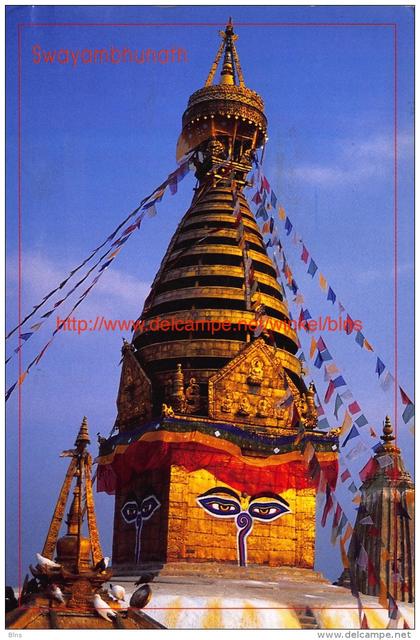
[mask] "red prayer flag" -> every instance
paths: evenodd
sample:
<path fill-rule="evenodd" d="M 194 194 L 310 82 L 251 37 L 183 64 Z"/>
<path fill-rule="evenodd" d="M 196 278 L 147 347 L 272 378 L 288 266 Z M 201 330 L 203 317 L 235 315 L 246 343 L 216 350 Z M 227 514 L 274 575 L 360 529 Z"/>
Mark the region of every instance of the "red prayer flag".
<path fill-rule="evenodd" d="M 335 390 L 335 387 L 332 380 L 330 380 L 324 399 L 325 403 L 328 403 L 332 396 Z"/>
<path fill-rule="evenodd" d="M 349 405 L 348 408 L 351 414 L 353 415 L 362 411 L 360 407 L 356 401 L 355 401 Z"/>
<path fill-rule="evenodd" d="M 364 482 L 375 473 L 378 467 L 377 459 L 371 458 L 359 473 L 360 478 L 362 482 Z"/>
<path fill-rule="evenodd" d="M 368 624 L 367 618 L 365 614 L 363 614 L 361 625 L 361 629 L 368 629 L 370 628 Z"/>
<path fill-rule="evenodd" d="M 303 245 L 302 249 L 301 260 L 306 264 L 308 260 L 309 256 L 309 254 L 305 246 Z"/>
<path fill-rule="evenodd" d="M 399 386 L 402 401 L 404 405 L 412 404 L 412 402 L 407 395 L 400 386 L 400 388 Z"/>
<path fill-rule="evenodd" d="M 346 470 L 341 474 L 341 482 L 345 483 L 344 482 L 351 477 L 351 475 L 348 469 L 344 469 Z"/>
<path fill-rule="evenodd" d="M 321 527 L 325 527 L 326 522 L 328 515 L 331 510 L 333 506 L 333 499 L 332 499 L 330 486 L 331 485 L 327 484 L 326 489 L 326 499 L 324 507 L 324 509 L 321 521 Z"/>

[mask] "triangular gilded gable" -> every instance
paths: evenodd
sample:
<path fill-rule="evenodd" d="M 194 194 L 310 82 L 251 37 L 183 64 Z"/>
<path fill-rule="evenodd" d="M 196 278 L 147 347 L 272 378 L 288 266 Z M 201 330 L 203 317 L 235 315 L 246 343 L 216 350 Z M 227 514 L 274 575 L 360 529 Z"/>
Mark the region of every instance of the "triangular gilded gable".
<path fill-rule="evenodd" d="M 116 425 L 121 431 L 134 423 L 137 425 L 145 422 L 151 419 L 152 411 L 152 386 L 150 380 L 140 365 L 131 347 L 128 344 L 123 350 L 123 358 L 119 389 L 116 403 L 118 412 L 117 416 Z"/>
<path fill-rule="evenodd" d="M 209 416 L 214 419 L 238 423 L 243 423 L 251 427 L 256 426 L 287 428 L 292 426 L 293 416 L 297 414 L 294 410 L 294 403 L 299 401 L 299 393 L 295 385 L 285 371 L 280 361 L 275 355 L 275 349 L 267 345 L 262 338 L 249 344 L 241 352 L 214 375 L 210 378 L 208 387 L 209 399 Z"/>

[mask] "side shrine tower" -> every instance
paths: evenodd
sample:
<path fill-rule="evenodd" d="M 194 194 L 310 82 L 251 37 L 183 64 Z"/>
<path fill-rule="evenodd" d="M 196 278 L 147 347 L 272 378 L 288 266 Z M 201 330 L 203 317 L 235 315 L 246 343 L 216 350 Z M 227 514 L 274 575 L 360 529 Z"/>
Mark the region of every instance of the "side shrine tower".
<path fill-rule="evenodd" d="M 139 331 L 123 346 L 122 370 L 117 402 L 116 434 L 100 444 L 98 488 L 115 494 L 113 565 L 114 571 L 137 572 L 141 563 L 185 561 L 306 567 L 314 566 L 316 492 L 322 470 L 323 480 L 334 487 L 337 470 L 338 434 L 318 431 L 314 387 L 304 384 L 296 334 L 290 325 L 289 311 L 258 227 L 243 192 L 256 153 L 266 142 L 267 126 L 262 97 L 245 85 L 235 45 L 236 37 L 229 22 L 204 87 L 192 94 L 183 117 L 177 152 L 178 161 L 188 155 L 194 166 L 197 184 L 190 208 L 184 215 L 170 243 L 143 309 L 141 320 L 152 329 Z M 302 453 L 308 441 L 314 446 L 316 464 L 309 470 Z M 271 328 L 255 332 L 256 319 L 262 315 Z M 220 79 L 214 81 L 221 65 Z"/>

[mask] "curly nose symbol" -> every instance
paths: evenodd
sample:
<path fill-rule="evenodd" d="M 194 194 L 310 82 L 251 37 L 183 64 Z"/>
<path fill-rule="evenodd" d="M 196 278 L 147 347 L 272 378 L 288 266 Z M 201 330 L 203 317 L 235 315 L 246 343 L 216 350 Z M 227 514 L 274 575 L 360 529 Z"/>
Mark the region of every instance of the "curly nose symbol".
<path fill-rule="evenodd" d="M 247 550 L 246 539 L 252 529 L 253 525 L 253 520 L 248 512 L 242 512 L 237 515 L 236 520 L 236 524 L 238 528 L 237 539 L 238 554 L 239 566 L 246 566 L 247 562 Z"/>
<path fill-rule="evenodd" d="M 136 519 L 136 536 L 135 553 L 136 563 L 138 564 L 140 560 L 141 546 L 141 536 L 143 523 L 143 519 L 141 515 L 142 514 L 139 514 Z"/>

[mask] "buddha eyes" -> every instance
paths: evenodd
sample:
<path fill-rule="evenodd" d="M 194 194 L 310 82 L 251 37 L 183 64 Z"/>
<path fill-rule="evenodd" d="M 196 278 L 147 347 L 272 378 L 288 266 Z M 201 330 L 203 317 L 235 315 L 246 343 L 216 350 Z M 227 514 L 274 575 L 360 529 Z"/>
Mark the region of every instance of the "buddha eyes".
<path fill-rule="evenodd" d="M 241 510 L 240 504 L 233 500 L 226 499 L 218 496 L 213 496 L 209 495 L 211 496 L 199 497 L 198 500 L 199 504 L 206 510 L 210 513 L 217 516 L 231 516 L 239 514 Z"/>
<path fill-rule="evenodd" d="M 133 502 L 127 502 L 123 507 L 121 512 L 123 517 L 126 522 L 130 524 L 135 521 L 138 513 L 138 506 L 136 502 L 132 501 Z"/>
<path fill-rule="evenodd" d="M 160 503 L 155 496 L 152 495 L 147 497 L 139 504 L 133 500 L 126 502 L 121 510 L 121 513 L 125 521 L 129 524 L 131 524 L 137 520 L 138 516 L 141 516 L 141 519 L 146 520 L 150 518 L 156 510 L 160 507 Z"/>
<path fill-rule="evenodd" d="M 259 520 L 273 520 L 285 514 L 290 512 L 289 508 L 285 505 L 278 502 L 255 502 L 250 505 L 248 510 L 251 516 Z"/>
<path fill-rule="evenodd" d="M 283 515 L 291 512 L 288 504 L 282 497 L 268 496 L 256 496 L 250 503 L 247 511 L 252 518 L 262 521 L 272 521 Z M 235 516 L 242 512 L 242 509 L 239 497 L 235 499 L 226 498 L 216 494 L 211 494 L 208 492 L 196 498 L 198 502 L 207 512 L 219 517 Z"/>
<path fill-rule="evenodd" d="M 146 519 L 152 515 L 152 514 L 160 505 L 159 501 L 153 496 L 150 496 L 143 501 L 141 505 L 141 511 L 142 517 Z"/>

